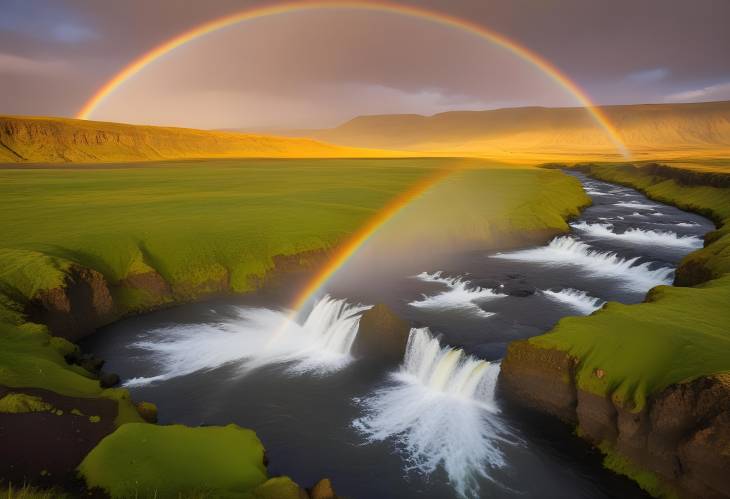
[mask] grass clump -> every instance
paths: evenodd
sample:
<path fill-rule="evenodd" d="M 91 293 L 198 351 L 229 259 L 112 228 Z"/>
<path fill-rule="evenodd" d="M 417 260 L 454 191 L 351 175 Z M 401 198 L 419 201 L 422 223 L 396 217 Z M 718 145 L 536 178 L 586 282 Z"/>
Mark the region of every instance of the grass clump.
<path fill-rule="evenodd" d="M 634 465 L 631 461 L 617 453 L 613 449 L 609 444 L 605 443 L 599 446 L 600 450 L 604 453 L 603 465 L 608 469 L 620 474 L 628 477 L 634 481 L 645 491 L 653 497 L 659 497 L 667 499 L 680 499 L 675 491 L 663 483 L 656 474 L 638 467 Z"/>
<path fill-rule="evenodd" d="M 34 412 L 45 412 L 53 410 L 53 406 L 43 401 L 43 399 L 39 397 L 22 393 L 8 393 L 0 399 L 0 413 L 12 413 L 16 414 Z"/>
<path fill-rule="evenodd" d="M 19 326 L 0 322 L 0 385 L 11 387 L 29 387 L 46 389 L 66 396 L 110 398 L 118 402 L 117 426 L 128 422 L 138 422 L 142 421 L 130 398 L 129 392 L 125 389 L 115 388 L 104 390 L 100 388 L 98 380 L 93 378 L 81 367 L 67 364 L 63 356 L 73 347 L 68 341 L 50 336 L 43 327 L 35 324 L 27 323 Z"/>
<path fill-rule="evenodd" d="M 114 498 L 155 496 L 160 497 L 172 497 L 199 489 L 201 485 L 221 497 L 250 493 L 268 480 L 263 460 L 264 449 L 254 432 L 236 426 L 191 428 L 178 425 L 170 426 L 160 426 L 142 423 L 130 423 L 122 426 L 104 439 L 87 456 L 79 466 L 79 471 L 89 487 L 101 487 Z"/>
<path fill-rule="evenodd" d="M 28 484 L 18 487 L 12 484 L 8 484 L 4 493 L 6 499 L 66 499 L 68 495 L 56 489 L 43 489 L 27 485 Z"/>

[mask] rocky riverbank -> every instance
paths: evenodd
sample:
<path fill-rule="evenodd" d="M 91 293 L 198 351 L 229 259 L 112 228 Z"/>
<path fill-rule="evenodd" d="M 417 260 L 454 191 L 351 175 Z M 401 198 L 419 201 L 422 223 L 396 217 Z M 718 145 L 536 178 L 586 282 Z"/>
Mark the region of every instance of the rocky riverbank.
<path fill-rule="evenodd" d="M 585 166 L 581 169 L 600 179 L 638 188 L 653 199 L 712 216 L 721 227 L 707 236 L 705 248 L 687 256 L 677 269 L 675 285 L 696 285 L 692 288 L 654 288 L 642 304 L 630 306 L 610 304 L 587 318 L 566 318 L 545 335 L 512 343 L 502 364 L 499 383 L 501 393 L 509 401 L 559 418 L 576 427 L 577 434 L 602 450 L 606 454 L 605 465 L 636 480 L 644 488 L 655 496 L 705 499 L 730 497 L 730 453 L 730 336 L 727 306 L 730 285 L 724 248 L 730 247 L 726 221 L 730 207 L 730 195 L 715 173 L 706 179 L 695 172 L 687 174 L 657 164 L 639 168 L 631 167 Z"/>

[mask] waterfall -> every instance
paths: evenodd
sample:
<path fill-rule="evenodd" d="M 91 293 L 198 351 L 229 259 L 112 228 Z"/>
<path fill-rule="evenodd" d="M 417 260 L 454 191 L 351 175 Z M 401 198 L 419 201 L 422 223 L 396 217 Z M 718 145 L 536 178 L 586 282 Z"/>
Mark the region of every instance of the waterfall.
<path fill-rule="evenodd" d="M 594 277 L 605 277 L 622 281 L 623 287 L 629 290 L 639 292 L 645 292 L 654 286 L 671 284 L 674 272 L 672 268 L 657 266 L 649 262 L 639 263 L 640 258 L 622 258 L 615 253 L 595 250 L 588 245 L 569 236 L 561 236 L 555 238 L 546 246 L 530 249 L 492 255 L 492 258 L 497 258 L 521 261 L 531 261 L 560 266 L 576 266 L 580 268 L 588 275 Z"/>
<path fill-rule="evenodd" d="M 455 349 L 441 346 L 438 339 L 432 336 L 428 328 L 411 329 L 408 341 L 403 366 L 403 372 L 407 375 L 413 376 L 421 384 L 431 390 L 454 396 L 461 397 L 482 405 L 489 410 L 496 411 L 493 399 L 494 385 L 498 371 L 498 367 L 486 361 L 477 359 L 466 354 L 460 349 Z M 490 378 L 488 371 L 496 376 Z"/>
<path fill-rule="evenodd" d="M 312 310 L 301 324 L 291 318 L 288 312 L 261 308 L 238 308 L 237 317 L 216 323 L 183 325 L 149 331 L 143 340 L 132 344 L 131 348 L 146 352 L 160 372 L 153 376 L 132 379 L 126 382 L 126 386 L 138 386 L 186 375 L 201 371 L 208 371 L 227 365 L 235 365 L 244 371 L 272 364 L 283 364 L 287 373 L 298 374 L 305 373 L 324 374 L 341 369 L 352 361 L 350 350 L 357 334 L 361 314 L 368 306 L 350 304 L 343 300 L 326 296 L 316 302 Z"/>
<path fill-rule="evenodd" d="M 594 224 L 583 222 L 570 224 L 573 228 L 594 237 L 616 240 L 632 244 L 639 244 L 655 246 L 673 247 L 681 250 L 702 248 L 703 244 L 702 238 L 692 235 L 680 236 L 676 232 L 670 231 L 657 231 L 631 227 L 622 232 L 616 232 L 612 224 Z"/>
<path fill-rule="evenodd" d="M 556 291 L 550 290 L 542 290 L 542 294 L 551 299 L 565 304 L 573 308 L 584 315 L 588 315 L 602 307 L 605 302 L 589 295 L 585 291 L 568 288 Z"/>
<path fill-rule="evenodd" d="M 446 472 L 456 491 L 463 497 L 478 497 L 480 477 L 493 481 L 490 471 L 506 466 L 502 446 L 518 442 L 500 418 L 494 395 L 499 368 L 498 364 L 477 359 L 457 349 L 442 345 L 427 328 L 411 329 L 402 367 L 391 375 L 389 384 L 366 397 L 356 400 L 364 415 L 352 423 L 368 442 L 391 441 L 408 463 L 408 469 L 429 475 L 441 467 Z"/>

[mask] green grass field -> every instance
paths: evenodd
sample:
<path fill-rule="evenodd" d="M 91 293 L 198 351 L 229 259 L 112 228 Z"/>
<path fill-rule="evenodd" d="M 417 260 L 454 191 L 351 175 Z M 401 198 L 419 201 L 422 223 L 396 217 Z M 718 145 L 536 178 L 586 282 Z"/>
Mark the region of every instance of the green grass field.
<path fill-rule="evenodd" d="M 695 379 L 701 376 L 730 371 L 730 222 L 730 189 L 702 186 L 681 185 L 673 180 L 654 177 L 638 169 L 603 165 L 590 167 L 590 173 L 598 178 L 639 188 L 653 199 L 710 215 L 721 227 L 709 235 L 710 244 L 684 258 L 679 267 L 706 269 L 700 273 L 710 280 L 696 287 L 657 287 L 650 293 L 646 303 L 627 305 L 612 303 L 590 317 L 581 318 L 569 317 L 564 319 L 549 333 L 529 340 L 539 346 L 564 350 L 580 360 L 577 378 L 578 386 L 593 393 L 612 396 L 617 403 L 623 403 L 637 411 L 643 408 L 647 398 L 672 384 Z M 601 379 L 592 374 L 598 368 L 606 373 Z"/>
<path fill-rule="evenodd" d="M 391 160 L 270 160 L 224 161 L 148 165 L 143 167 L 21 170 L 0 169 L 0 256 L 4 264 L 0 273 L 0 287 L 10 297 L 32 298 L 39 290 L 61 285 L 65 270 L 73 263 L 100 271 L 112 286 L 128 276 L 155 269 L 178 295 L 193 298 L 206 291 L 206 283 L 228 279 L 234 292 L 251 291 L 253 280 L 272 268 L 272 257 L 334 247 L 407 187 L 443 168 L 489 166 L 474 160 L 441 159 Z M 497 168 L 460 173 L 440 188 L 444 189 L 460 179 L 474 194 L 471 207 L 483 226 L 509 230 L 536 228 L 566 229 L 563 217 L 587 200 L 574 183 L 556 173 L 530 169 Z M 438 211 L 458 200 L 464 206 L 460 194 L 452 189 L 430 205 Z M 475 235 L 485 239 L 489 234 Z"/>

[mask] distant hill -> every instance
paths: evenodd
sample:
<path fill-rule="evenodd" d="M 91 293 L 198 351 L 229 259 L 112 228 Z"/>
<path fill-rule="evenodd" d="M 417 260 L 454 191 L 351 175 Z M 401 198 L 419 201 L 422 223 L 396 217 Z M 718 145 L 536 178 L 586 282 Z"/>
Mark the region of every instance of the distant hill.
<path fill-rule="evenodd" d="M 357 117 L 332 130 L 292 131 L 290 135 L 305 136 L 341 145 L 451 154 L 462 154 L 508 158 L 606 156 L 615 154 L 614 148 L 604 132 L 583 108 L 571 108 L 522 107 L 483 111 L 447 112 L 431 116 L 411 115 L 378 115 Z M 730 156 L 730 101 L 690 104 L 657 104 L 606 106 L 602 108 L 635 158 L 654 157 L 674 158 L 712 156 Z"/>
<path fill-rule="evenodd" d="M 0 163 L 56 163 L 65 162 L 84 163 L 142 161 L 174 159 L 251 157 L 382 157 L 396 154 L 387 152 L 367 150 L 327 144 L 307 138 L 289 138 L 229 132 L 219 132 L 190 129 L 131 125 L 60 118 L 40 117 L 0 116 Z"/>

